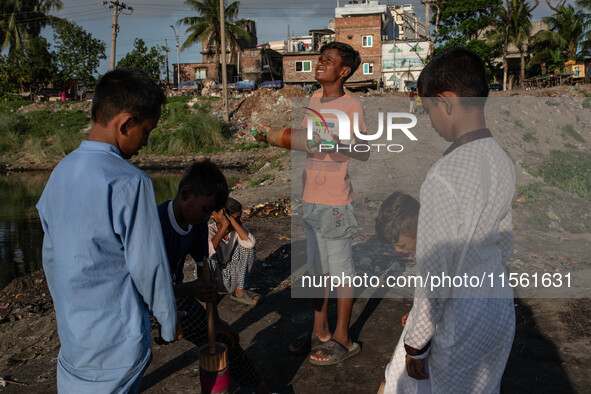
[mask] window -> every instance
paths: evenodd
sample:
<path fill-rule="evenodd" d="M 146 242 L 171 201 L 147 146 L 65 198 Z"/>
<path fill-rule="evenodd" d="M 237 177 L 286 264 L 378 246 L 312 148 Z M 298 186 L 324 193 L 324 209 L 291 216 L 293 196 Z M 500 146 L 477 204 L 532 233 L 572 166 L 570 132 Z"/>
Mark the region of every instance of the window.
<path fill-rule="evenodd" d="M 207 69 L 206 67 L 202 67 L 200 68 L 196 68 L 195 71 L 195 79 L 198 80 L 206 79 L 207 77 Z"/>
<path fill-rule="evenodd" d="M 310 72 L 312 68 L 311 65 L 311 61 L 296 61 L 295 64 L 296 72 Z"/>
<path fill-rule="evenodd" d="M 366 74 L 373 74 L 373 63 L 363 63 L 363 73 Z"/>
<path fill-rule="evenodd" d="M 372 47 L 372 37 L 371 35 L 369 36 L 362 36 L 362 46 L 365 47 Z"/>

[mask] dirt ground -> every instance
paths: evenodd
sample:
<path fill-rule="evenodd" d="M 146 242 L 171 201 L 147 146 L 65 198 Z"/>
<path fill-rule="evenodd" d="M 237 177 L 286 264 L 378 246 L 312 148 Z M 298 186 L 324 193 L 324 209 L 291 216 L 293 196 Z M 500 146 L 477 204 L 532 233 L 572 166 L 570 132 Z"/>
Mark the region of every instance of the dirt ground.
<path fill-rule="evenodd" d="M 332 367 L 317 367 L 307 362 L 305 356 L 290 356 L 287 351 L 289 343 L 312 324 L 311 300 L 291 298 L 290 266 L 292 249 L 298 241 L 293 238 L 301 226 L 298 221 L 297 182 L 292 183 L 301 167 L 301 157 L 282 154 L 278 147 L 249 152 L 224 152 L 210 155 L 226 168 L 242 168 L 258 161 L 268 163 L 251 169 L 252 175 L 270 174 L 261 185 L 235 187 L 231 194 L 252 212 L 265 212 L 258 204 L 277 202 L 283 211 L 289 211 L 292 216 L 270 214 L 246 219 L 245 223 L 257 238 L 256 262 L 251 286 L 266 296 L 262 305 L 247 307 L 222 296 L 219 305 L 220 314 L 240 333 L 241 343 L 257 367 L 268 388 L 279 393 L 337 392 L 350 393 L 376 392 L 401 331 L 400 318 L 409 311 L 412 304 L 411 299 L 359 298 L 354 305 L 351 329 L 352 337 L 363 345 L 361 354 Z M 553 147 L 564 150 L 565 141 L 581 152 L 589 152 L 591 137 L 591 116 L 579 106 L 566 101 L 546 103 L 556 94 L 566 100 L 578 95 L 580 91 L 568 88 L 538 92 L 543 101 L 522 102 L 526 109 L 501 101 L 501 116 L 490 124 L 493 134 L 515 163 L 518 186 L 541 183 L 535 202 L 516 196 L 513 208 L 515 252 L 508 264 L 509 269 L 524 272 L 572 273 L 576 277 L 591 281 L 591 235 L 586 223 L 591 222 L 591 201 L 546 185 L 527 170 L 546 158 Z M 540 298 L 540 294 L 526 293 L 515 299 L 516 335 L 502 383 L 502 393 L 587 393 L 591 384 L 591 290 L 586 284 L 568 298 Z M 9 382 L 0 392 L 23 393 L 52 393 L 56 391 L 55 378 L 59 341 L 53 308 L 42 272 L 15 280 L 0 293 L 0 376 Z M 422 143 L 405 145 L 406 155 L 385 159 L 377 155 L 365 163 L 350 163 L 350 172 L 356 192 L 358 231 L 353 243 L 372 241 L 374 217 L 381 200 L 394 190 L 401 190 L 418 197 L 419 187 L 429 167 L 449 145 L 431 130 L 418 128 L 417 133 Z M 142 381 L 145 393 L 193 392 L 199 389 L 197 349 L 186 340 L 166 346 L 153 345 L 154 358 Z M 381 245 L 378 255 L 360 259 L 359 270 L 375 270 L 387 263 L 411 269 L 414 263 L 395 254 L 389 246 Z M 175 166 L 180 168 L 197 157 L 141 159 L 137 164 L 145 168 Z M 584 138 L 583 142 L 575 141 L 555 130 L 571 123 Z M 542 115 L 560 109 L 554 118 L 561 124 L 544 124 Z M 265 120 L 278 122 L 285 121 L 285 115 L 274 114 Z M 329 309 L 333 322 L 336 317 L 336 304 L 333 300 Z M 273 97 L 266 105 L 275 105 L 280 99 Z M 375 173 L 385 176 L 376 185 Z M 536 139 L 523 138 L 530 131 Z M 233 386 L 233 392 L 249 392 Z M 192 271 L 187 267 L 186 277 L 191 278 Z M 266 165 L 276 159 L 278 166 Z M 248 112 L 260 110 L 253 106 Z"/>

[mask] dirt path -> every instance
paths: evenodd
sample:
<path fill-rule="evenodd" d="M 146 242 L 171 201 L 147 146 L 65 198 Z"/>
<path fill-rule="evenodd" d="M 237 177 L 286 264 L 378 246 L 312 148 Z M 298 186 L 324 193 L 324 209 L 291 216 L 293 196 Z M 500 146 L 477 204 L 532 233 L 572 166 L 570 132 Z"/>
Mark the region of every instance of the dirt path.
<path fill-rule="evenodd" d="M 589 259 L 591 255 L 591 201 L 550 187 L 529 172 L 530 166 L 545 160 L 551 148 L 583 152 L 590 152 L 591 126 L 589 111 L 568 101 L 557 103 L 545 99 L 534 102 L 521 101 L 524 108 L 505 102 L 498 103 L 500 114 L 491 124 L 493 134 L 515 162 L 519 187 L 541 184 L 524 198 L 515 198 L 514 211 L 515 254 L 508 264 L 510 270 L 533 273 L 570 273 L 584 282 L 572 298 L 520 298 L 515 300 L 517 320 L 515 340 L 502 383 L 503 393 L 586 393 L 591 385 L 591 293 L 591 267 Z M 302 357 L 289 356 L 286 349 L 293 338 L 309 327 L 312 321 L 311 300 L 292 299 L 290 293 L 290 255 L 293 244 L 290 216 L 269 216 L 244 221 L 258 239 L 253 285 L 265 294 L 264 304 L 251 308 L 235 303 L 227 297 L 220 301 L 220 314 L 240 332 L 242 345 L 256 365 L 269 388 L 280 393 L 336 392 L 363 393 L 376 391 L 401 331 L 400 319 L 412 306 L 408 299 L 359 299 L 355 302 L 352 320 L 352 336 L 363 344 L 363 350 L 358 356 L 339 365 L 323 368 L 313 366 Z M 14 393 L 55 392 L 55 373 L 59 342 L 53 310 L 41 273 L 14 283 L 0 301 L 0 308 L 7 302 L 19 306 L 8 313 L 0 309 L 0 377 L 28 385 L 22 386 L 10 384 L 0 391 Z M 351 162 L 350 171 L 356 190 L 356 208 L 359 229 L 356 242 L 371 240 L 374 219 L 381 200 L 395 190 L 401 190 L 418 197 L 419 187 L 428 169 L 448 146 L 427 125 L 416 130 L 421 144 L 404 142 L 406 155 L 374 156 L 365 164 Z M 229 167 L 261 162 L 250 171 L 265 181 L 233 190 L 233 196 L 249 207 L 291 195 L 297 196 L 299 181 L 294 181 L 290 168 L 298 175 L 303 161 L 297 156 L 282 155 L 280 150 L 273 148 L 247 152 L 227 152 L 214 155 L 214 159 Z M 189 342 L 183 341 L 164 347 L 154 346 L 154 359 L 144 378 L 144 391 L 148 393 L 194 392 L 199 390 L 197 351 Z M 394 260 L 380 248 L 376 256 L 360 261 L 360 269 L 374 269 L 387 260 L 402 267 L 413 267 L 407 260 Z M 584 141 L 574 140 L 562 131 L 569 125 L 579 132 Z M 155 158 L 152 162 L 138 163 L 146 167 L 165 164 L 169 158 Z M 334 321 L 337 306 L 332 302 L 329 310 Z M 298 202 L 292 198 L 291 210 L 297 215 Z M 553 121 L 545 121 L 541 114 L 551 113 Z M 195 158 L 180 158 L 179 167 Z M 296 233 L 300 224 L 293 222 Z"/>

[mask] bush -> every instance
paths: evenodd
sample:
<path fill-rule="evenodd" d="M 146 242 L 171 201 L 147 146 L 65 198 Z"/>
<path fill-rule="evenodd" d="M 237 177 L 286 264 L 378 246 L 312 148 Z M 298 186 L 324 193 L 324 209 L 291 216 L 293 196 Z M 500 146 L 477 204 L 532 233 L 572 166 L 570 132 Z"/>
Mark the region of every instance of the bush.
<path fill-rule="evenodd" d="M 48 159 L 58 159 L 76 149 L 84 137 L 79 132 L 90 123 L 89 115 L 86 111 L 78 110 L 62 110 L 54 112 L 48 110 L 34 111 L 24 114 L 16 114 L 15 112 L 24 102 L 13 101 L 0 104 L 0 154 L 22 156 L 23 152 L 33 156 L 37 160 Z"/>
<path fill-rule="evenodd" d="M 144 154 L 158 154 L 179 155 L 200 152 L 210 152 L 214 150 L 220 150 L 225 147 L 227 137 L 231 134 L 230 125 L 221 121 L 215 116 L 209 113 L 206 108 L 197 106 L 191 111 L 186 103 L 191 97 L 176 97 L 170 99 L 167 107 L 163 112 L 159 126 L 151 133 L 148 147 L 143 150 Z"/>

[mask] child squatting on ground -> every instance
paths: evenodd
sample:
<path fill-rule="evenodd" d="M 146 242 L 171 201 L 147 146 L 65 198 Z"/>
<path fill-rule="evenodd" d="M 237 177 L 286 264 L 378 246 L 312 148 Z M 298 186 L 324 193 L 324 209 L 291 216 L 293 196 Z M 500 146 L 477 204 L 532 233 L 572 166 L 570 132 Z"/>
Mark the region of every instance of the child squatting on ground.
<path fill-rule="evenodd" d="M 52 173 L 37 206 L 44 232 L 42 255 L 44 270 L 54 303 L 61 345 L 57 368 L 57 388 L 60 393 L 78 393 L 139 392 L 141 378 L 151 359 L 149 311 L 153 313 L 161 325 L 161 337 L 166 341 L 174 341 L 177 336 L 177 315 L 166 252 L 160 228 L 154 225 L 158 219 L 152 182 L 145 173 L 126 161 L 147 144 L 148 136 L 158 123 L 165 97 L 160 88 L 142 71 L 130 67 L 107 72 L 97 84 L 91 112 L 92 126 L 88 139 L 59 163 Z"/>
<path fill-rule="evenodd" d="M 429 171 L 420 189 L 420 207 L 416 243 L 417 275 L 479 276 L 491 274 L 496 278 L 506 271 L 505 263 L 513 251 L 511 209 L 515 180 L 513 164 L 486 127 L 484 109 L 488 87 L 483 61 L 474 52 L 463 48 L 452 48 L 436 56 L 423 70 L 418 81 L 419 92 L 434 128 L 445 140 L 453 143 Z M 443 392 L 448 393 L 499 393 L 502 376 L 512 344 L 515 327 L 515 318 L 512 289 L 496 283 L 492 286 L 488 283 L 481 288 L 443 286 L 435 288 L 417 286 L 411 311 L 391 361 L 386 368 L 385 393 Z"/>
<path fill-rule="evenodd" d="M 378 239 L 388 244 L 392 244 L 398 253 L 416 253 L 416 243 L 418 220 L 420 205 L 418 201 L 411 196 L 400 192 L 395 192 L 383 202 L 376 220 L 375 229 Z M 403 328 L 405 326 L 409 314 L 407 313 L 402 317 L 401 322 Z M 385 386 L 385 377 L 377 393 L 383 394 Z M 394 357 L 394 352 L 392 358 Z"/>
<path fill-rule="evenodd" d="M 241 222 L 242 206 L 236 199 L 228 198 L 225 208 L 212 212 L 214 222 L 209 224 L 209 255 L 213 276 L 219 279 L 217 283 L 219 290 L 230 292 L 232 300 L 249 305 L 258 304 L 262 297 L 248 289 L 249 276 L 254 263 L 256 239 Z"/>
<path fill-rule="evenodd" d="M 369 158 L 369 152 L 356 152 L 337 138 L 340 132 L 350 136 L 346 141 L 354 144 L 358 142 L 352 130 L 339 131 L 337 117 L 331 114 L 323 114 L 328 121 L 324 128 L 317 125 L 313 126 L 315 140 L 333 141 L 337 145 L 329 150 L 323 148 L 321 152 L 308 153 L 303 174 L 303 220 L 306 228 L 308 268 L 311 275 L 354 276 L 355 270 L 352 258 L 352 236 L 357 231 L 353 205 L 354 194 L 347 168 L 350 158 L 365 161 Z M 353 301 L 353 287 L 342 286 L 337 289 L 337 322 L 335 332 L 331 335 L 328 322 L 328 292 L 314 300 L 314 328 L 304 333 L 293 342 L 289 350 L 296 354 L 309 352 L 309 362 L 318 365 L 333 365 L 360 352 L 360 346 L 349 337 L 349 330 Z M 358 52 L 346 43 L 333 42 L 323 46 L 315 71 L 315 78 L 322 86 L 322 92 L 312 95 L 308 108 L 318 112 L 324 109 L 337 109 L 346 113 L 353 120 L 355 112 L 359 115 L 359 129 L 363 134 L 367 131 L 361 103 L 344 92 L 343 84 L 358 68 L 361 60 Z M 259 133 L 254 136 L 259 140 L 268 141 L 265 134 Z M 273 132 L 270 127 L 259 125 L 266 133 Z M 301 125 L 306 128 L 308 116 Z"/>
<path fill-rule="evenodd" d="M 186 256 L 191 255 L 200 272 L 204 257 L 208 256 L 208 221 L 211 214 L 223 208 L 228 199 L 229 191 L 225 177 L 216 165 L 205 158 L 187 168 L 179 184 L 177 195 L 172 201 L 166 201 L 158 206 L 158 212 L 172 276 L 172 282 L 178 308 L 187 314 L 181 321 L 183 337 L 199 347 L 207 343 L 208 331 L 206 311 L 199 301 L 209 301 L 215 298 L 214 287 L 200 279 L 183 283 L 183 272 Z M 232 328 L 218 316 L 215 308 L 215 329 L 218 341 L 228 346 L 230 374 L 242 388 L 253 388 L 258 394 L 267 392 L 256 369 L 239 343 L 239 336 Z"/>

